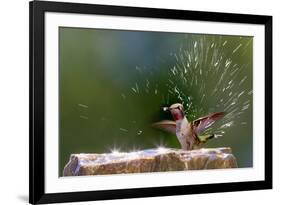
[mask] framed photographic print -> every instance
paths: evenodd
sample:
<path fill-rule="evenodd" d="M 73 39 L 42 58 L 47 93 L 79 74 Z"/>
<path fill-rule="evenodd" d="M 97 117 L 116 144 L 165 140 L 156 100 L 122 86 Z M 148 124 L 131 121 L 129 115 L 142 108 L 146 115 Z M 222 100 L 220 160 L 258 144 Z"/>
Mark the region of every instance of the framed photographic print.
<path fill-rule="evenodd" d="M 221 13 L 163 9 L 127 7 L 40 1 L 31 1 L 30 6 L 30 204 L 128 198 L 264 189 L 272 188 L 272 16 Z"/>

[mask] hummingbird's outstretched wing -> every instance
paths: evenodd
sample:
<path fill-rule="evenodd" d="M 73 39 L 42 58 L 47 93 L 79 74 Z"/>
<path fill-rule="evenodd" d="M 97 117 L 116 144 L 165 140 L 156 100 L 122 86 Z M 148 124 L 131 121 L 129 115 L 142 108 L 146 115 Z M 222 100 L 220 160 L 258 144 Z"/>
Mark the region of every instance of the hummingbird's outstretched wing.
<path fill-rule="evenodd" d="M 158 123 L 153 123 L 152 126 L 153 127 L 160 129 L 173 134 L 176 134 L 176 123 L 175 121 L 165 120 L 164 121 L 156 122 Z"/>
<path fill-rule="evenodd" d="M 192 126 L 193 124 L 193 130 L 198 134 L 202 133 L 202 132 L 213 124 L 218 120 L 222 118 L 225 114 L 224 112 L 218 112 L 210 114 L 206 116 L 205 116 L 193 121 Z"/>

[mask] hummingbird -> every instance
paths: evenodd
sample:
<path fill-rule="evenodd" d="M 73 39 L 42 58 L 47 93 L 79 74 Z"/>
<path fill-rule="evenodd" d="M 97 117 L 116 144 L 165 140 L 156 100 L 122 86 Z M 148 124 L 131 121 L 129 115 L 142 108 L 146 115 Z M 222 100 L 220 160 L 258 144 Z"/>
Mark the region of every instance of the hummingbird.
<path fill-rule="evenodd" d="M 153 124 L 152 126 L 159 129 L 163 130 L 176 135 L 179 142 L 180 142 L 182 150 L 191 150 L 200 148 L 204 144 L 210 139 L 211 139 L 217 136 L 214 134 L 209 134 L 201 135 L 204 131 L 215 123 L 215 122 L 223 117 L 225 113 L 223 112 L 219 112 L 213 113 L 203 117 L 197 119 L 191 122 L 188 121 L 184 111 L 184 107 L 181 103 L 172 104 L 170 107 L 164 107 L 163 110 L 165 111 L 169 111 L 173 117 L 174 121 L 168 120 L 164 120 Z"/>

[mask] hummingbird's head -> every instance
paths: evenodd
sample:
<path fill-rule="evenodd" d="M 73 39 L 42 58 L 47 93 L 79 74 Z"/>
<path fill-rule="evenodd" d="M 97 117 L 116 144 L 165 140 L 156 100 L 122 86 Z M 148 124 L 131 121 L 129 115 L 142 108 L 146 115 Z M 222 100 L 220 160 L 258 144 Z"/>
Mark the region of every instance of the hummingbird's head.
<path fill-rule="evenodd" d="M 173 104 L 169 107 L 164 107 L 163 110 L 166 111 L 170 111 L 175 121 L 180 120 L 182 120 L 184 117 L 185 116 L 184 109 L 183 105 L 179 103 L 175 103 L 177 104 Z"/>

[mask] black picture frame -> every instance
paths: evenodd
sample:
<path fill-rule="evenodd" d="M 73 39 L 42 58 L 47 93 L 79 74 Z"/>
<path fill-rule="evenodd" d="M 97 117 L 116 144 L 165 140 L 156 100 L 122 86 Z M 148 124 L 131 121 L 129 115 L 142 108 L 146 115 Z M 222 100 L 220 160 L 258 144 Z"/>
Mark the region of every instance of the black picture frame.
<path fill-rule="evenodd" d="M 272 16 L 237 14 L 194 11 L 131 7 L 70 3 L 38 1 L 33 1 L 29 3 L 30 21 L 30 29 L 29 33 L 30 51 L 30 87 L 30 105 L 29 109 L 30 113 L 30 135 L 29 150 L 30 154 L 29 175 L 29 202 L 33 204 L 98 200 L 146 197 L 192 194 L 251 190 L 272 189 Z M 142 188 L 100 191 L 94 191 L 45 194 L 45 183 L 44 179 L 45 175 L 44 152 L 45 112 L 45 94 L 44 65 L 45 61 L 44 56 L 45 22 L 44 14 L 47 12 L 77 13 L 84 14 L 94 14 L 120 16 L 143 17 L 170 19 L 195 20 L 202 21 L 235 23 L 254 24 L 265 25 L 265 31 L 265 99 L 265 180 L 261 181 L 253 181 L 229 183 L 189 185 L 147 188 Z"/>

